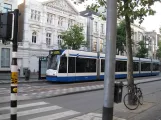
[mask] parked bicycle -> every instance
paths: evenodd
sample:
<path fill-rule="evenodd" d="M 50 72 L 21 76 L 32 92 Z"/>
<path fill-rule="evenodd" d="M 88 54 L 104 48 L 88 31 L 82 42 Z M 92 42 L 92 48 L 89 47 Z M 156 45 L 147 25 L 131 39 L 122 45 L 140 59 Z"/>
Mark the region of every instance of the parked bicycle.
<path fill-rule="evenodd" d="M 128 90 L 128 93 L 125 95 L 123 100 L 124 104 L 126 107 L 127 108 L 130 110 L 134 110 L 138 108 L 139 105 L 143 105 L 143 95 L 141 89 L 142 88 L 137 87 L 137 84 L 133 84 L 133 86 L 125 85 L 123 86 L 126 86 Z"/>

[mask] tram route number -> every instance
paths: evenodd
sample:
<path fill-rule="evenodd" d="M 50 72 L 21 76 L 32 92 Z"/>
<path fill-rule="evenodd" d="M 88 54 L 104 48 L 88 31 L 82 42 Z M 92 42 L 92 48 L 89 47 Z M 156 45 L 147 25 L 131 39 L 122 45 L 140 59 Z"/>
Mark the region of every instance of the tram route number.
<path fill-rule="evenodd" d="M 16 72 L 12 72 L 11 75 L 11 80 L 12 84 L 17 84 L 18 82 L 18 73 Z"/>

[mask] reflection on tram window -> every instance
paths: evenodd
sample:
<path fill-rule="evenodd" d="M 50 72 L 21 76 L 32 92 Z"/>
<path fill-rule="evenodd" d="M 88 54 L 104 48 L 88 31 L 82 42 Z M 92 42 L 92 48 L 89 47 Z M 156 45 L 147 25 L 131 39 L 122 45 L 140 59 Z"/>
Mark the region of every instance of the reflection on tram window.
<path fill-rule="evenodd" d="M 67 57 L 61 57 L 60 61 L 59 72 L 60 73 L 67 73 Z"/>
<path fill-rule="evenodd" d="M 96 59 L 82 58 L 76 58 L 76 72 L 78 73 L 91 72 L 96 72 Z"/>
<path fill-rule="evenodd" d="M 151 63 L 141 63 L 141 71 L 151 71 Z"/>

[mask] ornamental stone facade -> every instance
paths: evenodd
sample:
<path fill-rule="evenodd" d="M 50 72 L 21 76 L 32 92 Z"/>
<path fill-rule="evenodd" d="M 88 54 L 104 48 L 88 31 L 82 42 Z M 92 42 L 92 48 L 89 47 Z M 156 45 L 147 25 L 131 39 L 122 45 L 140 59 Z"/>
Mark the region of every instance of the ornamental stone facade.
<path fill-rule="evenodd" d="M 62 41 L 61 38 L 61 32 L 66 30 L 71 26 L 75 24 L 77 24 L 84 27 L 84 31 L 83 33 L 85 37 L 86 35 L 86 18 L 80 16 L 79 13 L 71 3 L 67 0 L 52 0 L 45 2 L 38 2 L 34 0 L 24 0 L 24 2 L 18 6 L 21 13 L 21 15 L 19 21 L 19 36 L 18 63 L 18 67 L 19 67 L 21 71 L 23 71 L 22 69 L 27 67 L 28 68 L 33 72 L 37 72 L 39 67 L 38 64 L 39 57 L 48 55 L 49 50 L 54 49 L 59 49 Z M 23 74 L 22 72 L 21 75 Z"/>

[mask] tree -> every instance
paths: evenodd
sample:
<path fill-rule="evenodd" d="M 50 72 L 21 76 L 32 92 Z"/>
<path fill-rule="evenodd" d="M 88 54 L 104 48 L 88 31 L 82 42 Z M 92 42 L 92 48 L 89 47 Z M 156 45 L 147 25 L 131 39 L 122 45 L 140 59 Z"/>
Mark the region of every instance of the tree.
<path fill-rule="evenodd" d="M 117 53 L 118 55 L 120 51 L 121 53 L 121 54 L 125 51 L 126 39 L 125 26 L 125 21 L 124 20 L 120 22 L 117 26 L 117 34 L 116 45 Z"/>
<path fill-rule="evenodd" d="M 136 57 L 143 58 L 149 57 L 148 56 L 148 49 L 147 49 L 145 44 L 143 40 L 139 42 L 138 41 L 139 48 L 138 46 L 138 51 L 136 55 Z"/>
<path fill-rule="evenodd" d="M 161 58 L 161 41 L 158 42 L 158 47 L 159 47 L 157 51 L 156 55 L 160 60 Z"/>
<path fill-rule="evenodd" d="M 151 8 L 154 3 L 158 1 L 160 2 L 161 0 L 117 0 L 117 7 L 118 13 L 117 11 L 118 18 L 123 19 L 121 18 L 125 19 L 125 23 L 126 37 L 126 44 L 127 62 L 127 76 L 128 84 L 133 87 L 134 82 L 133 75 L 133 60 L 132 49 L 132 45 L 131 32 L 128 31 L 131 31 L 131 26 L 129 25 L 135 21 L 133 20 L 139 20 L 140 25 L 141 24 L 146 16 L 149 15 L 154 15 L 155 13 L 155 11 Z M 104 7 L 105 9 L 105 10 L 99 13 L 101 14 L 100 17 L 102 17 L 104 19 L 106 18 L 104 14 L 107 8 L 106 0 L 98 0 L 97 3 L 94 3 L 90 6 L 88 6 L 88 9 L 95 10 L 93 11 L 98 12 L 98 9 Z M 130 103 L 130 99 L 129 98 L 129 103 L 132 104 L 132 99 Z"/>
<path fill-rule="evenodd" d="M 84 37 L 83 33 L 83 29 L 82 25 L 81 27 L 77 25 L 73 25 L 75 26 L 71 26 L 68 31 L 67 29 L 66 31 L 61 33 L 62 38 L 63 42 L 62 42 L 61 46 L 63 49 L 70 48 L 75 49 L 73 50 L 77 50 L 82 46 L 80 45 L 85 45 Z"/>

